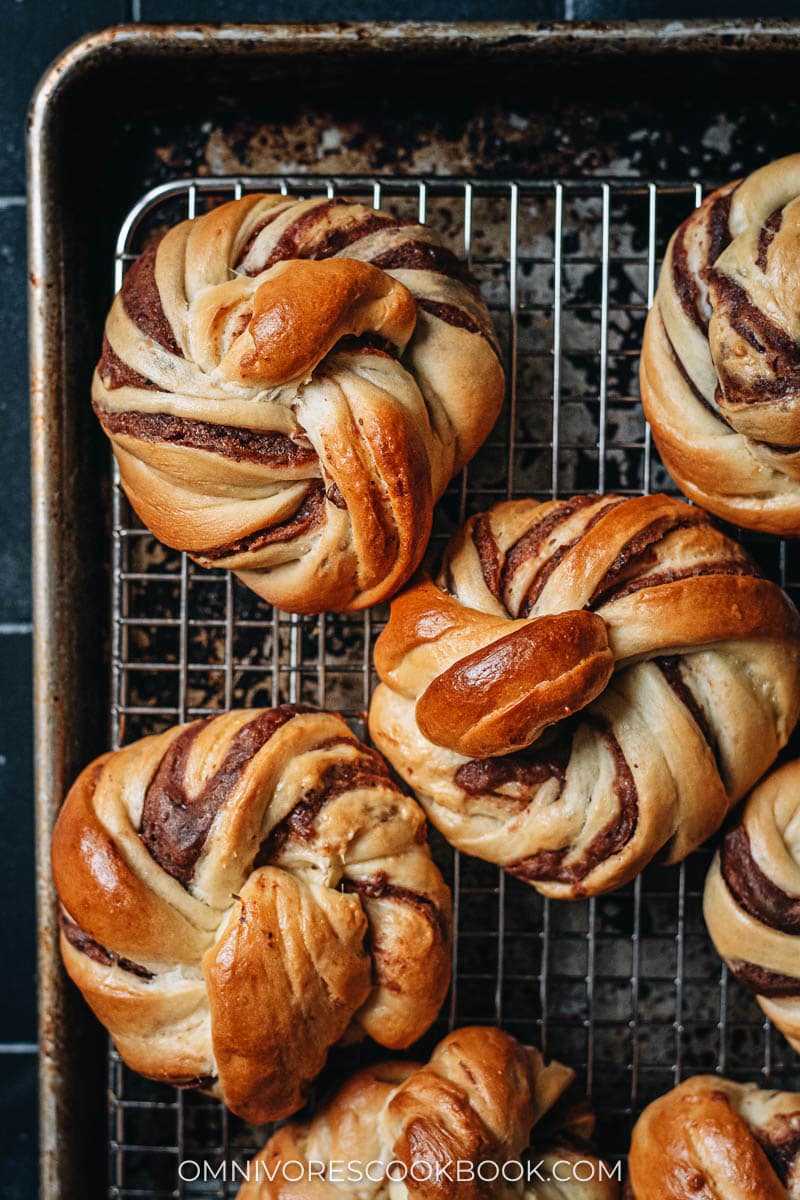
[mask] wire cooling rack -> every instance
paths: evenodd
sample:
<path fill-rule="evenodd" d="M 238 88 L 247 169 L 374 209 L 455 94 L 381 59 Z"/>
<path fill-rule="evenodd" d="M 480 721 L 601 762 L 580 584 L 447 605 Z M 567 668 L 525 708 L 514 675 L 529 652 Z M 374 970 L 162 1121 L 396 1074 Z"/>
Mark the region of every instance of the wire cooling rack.
<path fill-rule="evenodd" d="M 638 399 L 637 366 L 644 320 L 654 293 L 659 262 L 671 231 L 705 194 L 701 183 L 658 184 L 629 181 L 534 182 L 314 177 L 185 180 L 157 187 L 135 204 L 118 234 L 115 287 L 119 288 L 127 266 L 160 228 L 251 190 L 352 197 L 433 224 L 479 280 L 501 338 L 508 381 L 508 401 L 496 428 L 475 460 L 451 486 L 437 510 L 434 539 L 442 542 L 467 516 L 502 498 L 611 490 L 627 494 L 674 489 L 657 459 Z M 436 1025 L 419 1049 L 424 1055 L 451 1026 L 467 1023 L 496 1023 L 572 1066 L 594 1098 L 600 1150 L 611 1158 L 625 1154 L 631 1122 L 647 1102 L 691 1073 L 716 1071 L 765 1084 L 800 1088 L 795 1058 L 746 993 L 727 977 L 705 932 L 699 901 L 711 851 L 705 847 L 677 869 L 654 868 L 615 894 L 582 902 L 548 902 L 527 886 L 478 860 L 457 854 L 433 832 L 433 851 L 454 892 L 455 930 L 452 990 Z M 270 609 L 225 572 L 204 570 L 156 542 L 131 513 L 115 475 L 113 518 L 112 742 L 114 747 L 174 723 L 233 706 L 303 701 L 341 710 L 361 737 L 373 684 L 372 647 L 388 613 L 385 607 L 354 615 L 291 616 Z M 209 1100 L 149 1083 L 126 1069 L 112 1049 L 109 1061 L 110 1197 L 235 1196 L 232 1162 L 247 1160 L 265 1138 Z M 765 569 L 799 599 L 799 551 L 776 539 L 750 535 L 744 539 Z M 377 1049 L 336 1052 L 320 1084 L 322 1090 Z"/>

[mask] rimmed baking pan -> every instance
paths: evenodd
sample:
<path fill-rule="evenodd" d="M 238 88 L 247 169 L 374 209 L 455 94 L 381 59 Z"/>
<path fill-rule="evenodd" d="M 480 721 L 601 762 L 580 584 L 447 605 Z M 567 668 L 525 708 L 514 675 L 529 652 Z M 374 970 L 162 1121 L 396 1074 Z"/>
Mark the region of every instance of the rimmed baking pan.
<path fill-rule="evenodd" d="M 82 41 L 53 66 L 33 100 L 29 145 L 37 787 L 41 1011 L 43 1196 L 50 1198 L 194 1194 L 176 1172 L 181 1156 L 236 1154 L 253 1139 L 215 1109 L 129 1078 L 63 976 L 58 959 L 47 847 L 54 814 L 77 769 L 113 737 L 133 737 L 181 715 L 226 703 L 294 697 L 336 704 L 356 720 L 369 693 L 369 648 L 383 616 L 299 620 L 273 615 L 212 573 L 204 583 L 178 556 L 165 556 L 140 532 L 112 484 L 108 454 L 87 402 L 89 381 L 115 279 L 152 229 L 212 195 L 260 185 L 353 194 L 420 212 L 469 258 L 495 311 L 509 366 L 509 403 L 500 424 L 465 480 L 455 482 L 439 512 L 439 531 L 501 494 L 605 487 L 639 491 L 665 483 L 638 408 L 635 375 L 638 340 L 666 235 L 710 185 L 796 147 L 798 24 L 673 24 L 591 26 L 122 27 Z M 699 922 L 699 892 L 708 855 L 700 853 L 681 870 L 649 874 L 622 893 L 585 904 L 546 906 L 528 890 L 440 846 L 437 850 L 459 893 L 457 986 L 441 1021 L 498 1020 L 572 1062 L 615 1120 L 618 1153 L 636 1108 L 683 1073 L 724 1067 L 737 1076 L 791 1083 L 795 1064 L 740 991 L 727 985 Z M 792 547 L 758 538 L 753 547 L 767 570 L 792 588 L 800 576 Z M 160 596 L 147 583 L 155 561 L 165 579 Z"/>

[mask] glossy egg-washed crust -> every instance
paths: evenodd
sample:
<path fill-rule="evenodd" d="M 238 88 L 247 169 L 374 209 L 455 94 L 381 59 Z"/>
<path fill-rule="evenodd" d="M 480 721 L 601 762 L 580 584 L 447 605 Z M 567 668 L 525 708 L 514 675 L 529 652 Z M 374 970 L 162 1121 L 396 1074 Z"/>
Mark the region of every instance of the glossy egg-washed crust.
<path fill-rule="evenodd" d="M 146 738 L 96 760 L 78 777 L 59 815 L 52 846 L 53 871 L 62 909 L 61 951 L 68 971 L 130 1066 L 151 1078 L 216 1094 L 235 1112 L 256 1123 L 285 1116 L 300 1108 L 333 1043 L 366 1034 L 389 1048 L 404 1048 L 421 1036 L 438 1013 L 450 980 L 450 894 L 430 856 L 423 813 L 392 781 L 382 760 L 353 736 L 340 716 L 289 705 L 274 709 L 233 711 Z"/>
<path fill-rule="evenodd" d="M 474 279 L 429 228 L 339 199 L 309 199 L 253 194 L 174 227 L 130 268 L 106 320 L 103 350 L 92 385 L 93 407 L 114 448 L 123 486 L 141 520 L 168 546 L 187 551 L 202 565 L 229 567 L 265 599 L 293 612 L 340 611 L 364 607 L 392 595 L 418 565 L 430 532 L 433 506 L 452 476 L 474 454 L 497 418 L 505 387 L 494 330 Z"/>
<path fill-rule="evenodd" d="M 688 1080 L 647 1107 L 634 1127 L 628 1163 L 629 1173 L 626 1200 L 795 1200 L 800 1194 L 800 1094 L 762 1090 L 751 1084 L 741 1084 L 716 1076 L 697 1076 Z"/>
<path fill-rule="evenodd" d="M 787 1038 L 795 1050 L 800 1052 L 800 759 L 786 764 L 771 774 L 755 788 L 733 826 L 726 832 L 707 878 L 704 897 L 704 916 L 714 944 L 737 980 L 756 995 L 764 1012 Z"/>
<path fill-rule="evenodd" d="M 677 230 L 667 249 L 654 304 L 645 327 L 640 373 L 642 400 L 664 464 L 687 495 L 710 511 L 740 525 L 782 535 L 800 535 L 800 154 L 772 163 L 714 192 Z"/>
<path fill-rule="evenodd" d="M 274 1135 L 250 1165 L 250 1180 L 241 1188 L 237 1200 L 388 1200 L 390 1190 L 386 1181 L 344 1183 L 315 1175 L 309 1164 L 337 1162 L 365 1165 L 396 1163 L 395 1174 L 405 1168 L 408 1200 L 497 1200 L 510 1194 L 502 1178 L 491 1180 L 490 1161 L 499 1165 L 517 1160 L 533 1138 L 533 1156 L 545 1177 L 558 1160 L 557 1175 L 568 1176 L 571 1162 L 582 1162 L 577 1175 L 586 1180 L 589 1163 L 594 1163 L 594 1179 L 552 1185 L 542 1194 L 535 1187 L 520 1194 L 532 1198 L 541 1194 L 570 1200 L 616 1200 L 618 1188 L 586 1146 L 595 1122 L 585 1102 L 571 1098 L 573 1071 L 557 1062 L 546 1064 L 538 1050 L 525 1046 L 499 1029 L 475 1026 L 456 1030 L 439 1043 L 427 1064 L 391 1062 L 369 1067 L 354 1076 L 308 1121 L 289 1123 Z M 458 1163 L 483 1166 L 484 1181 L 454 1178 Z M 450 1163 L 450 1173 L 436 1172 Z M 537 1124 L 546 1126 L 540 1138 Z"/>
<path fill-rule="evenodd" d="M 550 896 L 566 898 L 606 891 L 631 879 L 650 861 L 678 862 L 719 827 L 729 809 L 770 766 L 795 725 L 800 707 L 800 619 L 780 587 L 764 578 L 740 545 L 717 530 L 703 511 L 662 495 L 626 499 L 609 495 L 539 503 L 530 499 L 504 503 L 471 519 L 449 545 L 437 583 L 421 580 L 393 602 L 390 621 L 376 644 L 375 663 L 381 679 L 369 715 L 373 741 L 416 792 L 433 823 L 460 849 L 498 864 Z"/>

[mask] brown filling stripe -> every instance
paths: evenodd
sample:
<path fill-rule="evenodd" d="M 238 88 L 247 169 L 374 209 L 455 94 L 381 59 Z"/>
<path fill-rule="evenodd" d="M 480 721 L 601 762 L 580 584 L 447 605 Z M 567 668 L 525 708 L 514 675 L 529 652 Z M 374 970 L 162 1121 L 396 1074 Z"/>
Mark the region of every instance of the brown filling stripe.
<path fill-rule="evenodd" d="M 722 875 L 729 890 L 737 901 L 746 912 L 760 922 L 783 933 L 794 935 L 800 934 L 800 896 L 789 895 L 776 885 L 761 869 L 753 857 L 749 836 L 743 824 L 738 823 L 729 830 L 723 839 L 720 851 L 720 864 Z"/>
<path fill-rule="evenodd" d="M 674 514 L 657 519 L 640 530 L 625 543 L 599 583 L 589 601 L 588 607 L 592 609 L 602 603 L 604 595 L 612 591 L 623 573 L 636 568 L 639 563 L 655 546 L 669 535 L 682 529 L 700 525 L 709 525 L 708 517 L 702 510 L 696 509 L 688 513 Z"/>
<path fill-rule="evenodd" d="M 324 517 L 324 506 L 326 497 L 337 507 L 345 506 L 342 498 L 341 505 L 334 496 L 328 498 L 322 481 L 315 481 L 309 489 L 295 513 L 283 522 L 261 529 L 225 544 L 192 552 L 192 556 L 200 560 L 216 561 L 246 552 L 253 553 L 269 545 L 288 542 L 308 532 L 320 524 Z"/>
<path fill-rule="evenodd" d="M 753 1134 L 761 1146 L 781 1182 L 788 1188 L 800 1149 L 800 1129 L 797 1122 L 799 1114 L 782 1113 L 771 1118 L 765 1126 L 753 1128 Z"/>
<path fill-rule="evenodd" d="M 411 906 L 428 920 L 443 942 L 448 939 L 449 933 L 444 915 L 439 907 L 430 897 L 405 887 L 391 883 L 385 871 L 379 871 L 373 878 L 364 880 L 344 879 L 342 886 L 343 892 L 357 894 L 364 899 L 376 900 L 389 899 Z"/>
<path fill-rule="evenodd" d="M 347 504 L 338 486 L 334 480 L 328 487 L 325 492 L 326 499 L 336 507 L 341 510 L 347 510 Z"/>
<path fill-rule="evenodd" d="M 347 202 L 341 198 L 334 198 L 304 212 L 287 226 L 264 262 L 247 273 L 253 275 L 258 274 L 281 261 L 298 258 L 317 260 L 332 257 L 357 241 L 378 230 L 402 226 L 412 222 L 398 220 L 382 213 L 374 213 L 363 216 L 354 215 L 350 222 L 335 226 L 315 238 L 315 230 L 322 226 L 333 208 L 344 206 Z M 237 267 L 243 262 L 255 239 L 251 240 L 238 259 Z"/>
<path fill-rule="evenodd" d="M 308 257 L 315 259 L 321 259 L 334 256 L 354 243 L 377 231 L 403 227 L 414 222 L 393 218 L 385 214 L 376 212 L 365 217 L 358 218 L 349 224 L 340 226 L 329 231 L 309 250 Z"/>
<path fill-rule="evenodd" d="M 318 786 L 312 789 L 299 798 L 291 811 L 271 832 L 263 844 L 256 859 L 256 866 L 267 865 L 277 857 L 288 841 L 311 841 L 315 835 L 315 822 L 323 807 L 339 796 L 360 788 L 383 788 L 398 792 L 400 790 L 391 778 L 385 765 L 376 753 L 361 746 L 361 754 L 357 760 L 332 763 L 324 769 Z M 354 744 L 342 738 L 342 744 Z"/>
<path fill-rule="evenodd" d="M 659 314 L 659 319 L 662 331 L 667 342 L 670 354 L 679 373 L 696 400 L 712 415 L 730 428 L 732 428 L 723 413 L 714 406 L 698 388 L 688 373 L 682 360 L 678 354 L 662 320 Z"/>
<path fill-rule="evenodd" d="M 287 435 L 182 418 L 169 413 L 109 412 L 95 405 L 95 411 L 103 426 L 109 434 L 133 437 L 151 443 L 165 443 L 219 454 L 235 461 L 247 461 L 279 468 L 296 468 L 317 462 L 317 456 L 313 448 L 298 443 Z"/>
<path fill-rule="evenodd" d="M 733 196 L 736 188 L 732 188 L 728 193 L 718 198 L 712 206 L 707 225 L 709 240 L 708 260 L 709 264 L 715 263 L 725 248 L 729 245 L 731 240 L 730 223 L 730 214 Z"/>
<path fill-rule="evenodd" d="M 796 455 L 800 450 L 800 446 L 796 445 L 789 445 L 771 442 L 759 439 L 758 442 L 772 453 L 780 455 Z"/>
<path fill-rule="evenodd" d="M 583 536 L 582 532 L 577 538 L 556 548 L 549 556 L 535 573 L 522 600 L 519 611 L 519 617 L 528 617 L 550 578 L 566 555 L 577 545 Z"/>
<path fill-rule="evenodd" d="M 252 275 L 259 274 L 277 262 L 298 257 L 300 245 L 314 227 L 324 221 L 331 209 L 342 206 L 345 202 L 342 198 L 333 198 L 307 210 L 287 225 L 263 264 L 259 264 L 257 269 L 253 269 L 248 273 Z M 240 259 L 238 266 L 244 260 Z"/>
<path fill-rule="evenodd" d="M 253 229 L 247 240 L 242 247 L 234 264 L 234 269 L 238 270 L 251 251 L 256 241 L 262 232 L 287 210 L 287 208 L 277 204 L 273 209 L 268 211 L 257 223 Z"/>
<path fill-rule="evenodd" d="M 598 502 L 600 498 L 596 493 L 558 502 L 544 518 L 538 521 L 515 542 L 506 553 L 499 579 L 499 593 L 506 594 L 518 569 L 536 555 L 544 542 L 555 530 L 561 524 L 581 509 Z"/>
<path fill-rule="evenodd" d="M 183 357 L 183 353 L 174 335 L 173 329 L 164 312 L 155 275 L 156 257 L 158 248 L 157 244 L 148 248 L 131 266 L 125 276 L 121 292 L 121 298 L 124 309 L 137 328 L 172 354 Z"/>
<path fill-rule="evenodd" d="M 485 512 L 476 517 L 472 529 L 472 540 L 479 558 L 482 575 L 487 587 L 494 597 L 500 600 L 500 558 L 498 544 L 492 531 L 490 515 Z"/>
<path fill-rule="evenodd" d="M 520 608 L 519 616 L 528 616 L 542 593 L 547 582 L 561 561 L 604 517 L 606 513 L 626 502 L 624 497 L 620 497 L 603 506 L 593 513 L 583 528 L 573 540 L 558 547 L 544 562 L 531 581 Z M 573 503 L 573 512 L 581 506 Z M 596 501 L 600 497 L 590 496 L 591 501 Z M 564 516 L 569 516 L 572 512 L 567 512 Z"/>
<path fill-rule="evenodd" d="M 785 998 L 800 997 L 800 978 L 785 975 L 743 960 L 732 959 L 726 960 L 729 969 L 737 981 L 749 991 L 755 994 L 773 998 Z"/>
<path fill-rule="evenodd" d="M 155 383 L 140 374 L 121 359 L 113 349 L 105 332 L 103 338 L 101 355 L 97 369 L 104 386 L 110 391 L 116 390 L 124 386 L 134 387 L 150 391 L 160 390 Z M 101 411 L 95 405 L 95 412 L 101 417 Z"/>
<path fill-rule="evenodd" d="M 707 328 L 707 323 L 702 315 L 700 290 L 697 280 L 690 268 L 686 243 L 689 225 L 694 218 L 690 217 L 683 223 L 678 231 L 673 245 L 672 266 L 672 280 L 682 308 L 693 324 L 705 332 Z"/>
<path fill-rule="evenodd" d="M 218 1076 L 212 1075 L 205 1075 L 203 1076 L 190 1076 L 170 1077 L 162 1081 L 181 1090 L 208 1090 L 217 1082 Z"/>
<path fill-rule="evenodd" d="M 699 329 L 706 333 L 709 326 L 703 308 L 699 281 L 689 266 L 687 244 L 687 235 L 691 227 L 699 220 L 704 220 L 708 245 L 705 263 L 699 272 L 705 281 L 709 270 L 730 241 L 729 221 L 732 196 L 731 192 L 713 202 L 702 217 L 698 213 L 693 214 L 681 225 L 673 245 L 673 285 L 685 313 Z"/>
<path fill-rule="evenodd" d="M 542 851 L 512 864 L 508 867 L 510 873 L 528 882 L 545 881 L 579 884 L 595 866 L 622 850 L 632 837 L 638 823 L 638 794 L 634 778 L 618 742 L 611 729 L 594 719 L 593 723 L 605 741 L 607 749 L 614 763 L 614 791 L 619 803 L 619 811 L 615 819 L 592 839 L 580 858 L 569 863 L 565 861 L 570 852 L 570 847 L 557 850 Z"/>
<path fill-rule="evenodd" d="M 721 575 L 760 578 L 760 573 L 754 563 L 742 563 L 735 560 L 727 561 L 722 560 L 717 562 L 695 564 L 689 567 L 670 570 L 666 569 L 654 572 L 620 584 L 617 588 L 607 592 L 593 608 L 601 607 L 644 589 L 668 584 L 686 579 L 706 576 Z"/>
<path fill-rule="evenodd" d="M 475 291 L 479 290 L 477 283 L 468 272 L 462 261 L 451 251 L 443 246 L 420 241 L 411 238 L 371 259 L 373 265 L 387 271 L 394 270 L 415 270 L 426 271 L 458 280 Z"/>
<path fill-rule="evenodd" d="M 546 881 L 576 884 L 586 877 L 595 866 L 623 848 L 634 834 L 638 821 L 638 795 L 633 775 L 616 738 L 609 727 L 593 717 L 591 722 L 603 739 L 614 764 L 614 790 L 619 802 L 619 812 L 613 821 L 593 838 L 579 859 L 566 863 L 571 847 L 542 851 L 510 864 L 506 870 L 527 882 Z M 503 801 L 513 803 L 513 799 L 500 793 L 498 789 L 510 783 L 518 783 L 534 792 L 549 779 L 556 778 L 563 790 L 572 742 L 572 732 L 566 732 L 553 744 L 537 754 L 529 751 L 500 757 L 468 762 L 456 770 L 454 782 L 470 795 L 492 794 Z"/>
<path fill-rule="evenodd" d="M 331 353 L 350 353 L 377 354 L 396 359 L 396 350 L 394 346 L 389 340 L 378 335 L 369 333 L 356 336 L 350 335 L 341 338 L 334 346 Z"/>
<path fill-rule="evenodd" d="M 800 349 L 791 338 L 752 302 L 746 291 L 740 284 L 721 272 L 713 271 L 710 276 L 715 312 L 721 314 L 738 334 L 765 359 L 764 366 L 769 375 L 761 376 L 751 385 L 741 376 L 722 370 L 718 371 L 723 394 L 735 403 L 756 404 L 795 395 L 800 391 Z"/>
<path fill-rule="evenodd" d="M 564 736 L 551 746 L 541 752 L 525 751 L 498 757 L 469 761 L 458 768 L 454 777 L 455 783 L 469 795 L 498 794 L 501 787 L 513 783 L 535 790 L 549 779 L 556 778 L 563 787 L 571 742 L 568 736 Z"/>
<path fill-rule="evenodd" d="M 782 224 L 783 210 L 778 208 L 766 219 L 759 232 L 756 264 L 762 271 L 766 270 L 769 249 Z"/>
<path fill-rule="evenodd" d="M 464 329 L 474 333 L 486 336 L 484 329 L 468 312 L 456 305 L 420 297 L 416 297 L 417 306 L 451 326 Z"/>
<path fill-rule="evenodd" d="M 690 714 L 716 759 L 718 750 L 716 739 L 707 717 L 696 698 L 685 681 L 681 668 L 681 658 L 677 656 L 665 656 L 654 659 L 654 664 L 660 671 L 671 689 L 686 708 Z"/>
<path fill-rule="evenodd" d="M 193 798 L 187 794 L 185 777 L 187 762 L 196 738 L 211 718 L 195 722 L 178 735 L 165 754 L 146 791 L 139 834 L 153 858 L 166 872 L 185 886 L 189 884 L 214 820 L 236 786 L 250 761 L 280 728 L 297 715 L 315 710 L 305 705 L 284 705 L 263 712 L 239 729 L 233 737 L 220 767 Z"/>
<path fill-rule="evenodd" d="M 155 976 L 149 969 L 107 949 L 94 939 L 62 911 L 59 918 L 61 930 L 72 947 L 94 961 L 105 966 L 116 966 L 146 981 L 152 980 Z"/>

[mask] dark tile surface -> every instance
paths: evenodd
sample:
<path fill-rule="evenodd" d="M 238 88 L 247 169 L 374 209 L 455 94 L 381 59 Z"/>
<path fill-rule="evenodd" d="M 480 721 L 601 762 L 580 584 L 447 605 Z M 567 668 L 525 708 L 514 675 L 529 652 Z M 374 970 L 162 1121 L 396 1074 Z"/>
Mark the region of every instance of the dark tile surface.
<path fill-rule="evenodd" d="M 129 15 L 125 0 L 7 0 L 2 7 L 2 45 L 0 52 L 0 178 L 4 194 L 24 192 L 24 125 L 27 108 L 34 89 L 48 64 L 72 42 L 84 34 L 123 20 Z"/>
<path fill-rule="evenodd" d="M 33 1200 L 37 1193 L 38 1175 L 36 1127 L 37 1121 L 37 1061 L 35 1053 L 10 1054 L 0 1052 L 0 1111 L 2 1115 L 0 1122 L 0 1200 Z"/>
<path fill-rule="evenodd" d="M 4 431 L 0 443 L 0 479 L 4 480 L 0 494 L 0 527 L 4 532 L 0 545 L 0 622 L 20 622 L 30 620 L 30 500 L 28 454 L 28 426 L 26 310 L 25 205 L 16 201 L 0 198 L 0 289 L 4 350 L 4 383 L 0 395 L 0 427 Z"/>
<path fill-rule="evenodd" d="M 393 21 L 416 20 L 474 21 L 479 20 L 553 20 L 564 17 L 564 0 L 498 0 L 493 4 L 485 0 L 408 0 L 397 2 L 374 0 L 368 6 L 356 0 L 296 0 L 292 4 L 259 0 L 141 0 L 142 19 L 157 21 L 171 20 L 182 21 L 202 20 L 215 21 L 355 21 L 372 20 Z"/>
<path fill-rule="evenodd" d="M 36 1037 L 36 1024 L 33 839 L 31 696 L 31 634 L 0 634 L 0 678 L 4 682 L 0 692 L 0 826 L 3 830 L 4 863 L 0 878 L 0 910 L 7 916 L 0 926 L 0 959 L 3 963 L 3 985 L 0 989 L 0 1051 L 3 1043 L 33 1042 Z"/>
<path fill-rule="evenodd" d="M 750 17 L 757 15 L 762 18 L 796 16 L 800 14 L 800 6 L 786 3 L 781 0 L 766 0 L 759 6 L 753 4 L 752 0 L 672 0 L 668 3 L 658 0 L 565 0 L 565 15 L 568 19 L 583 20 L 619 20 L 623 19 L 638 20 L 663 18 L 678 19 L 697 19 Z"/>

